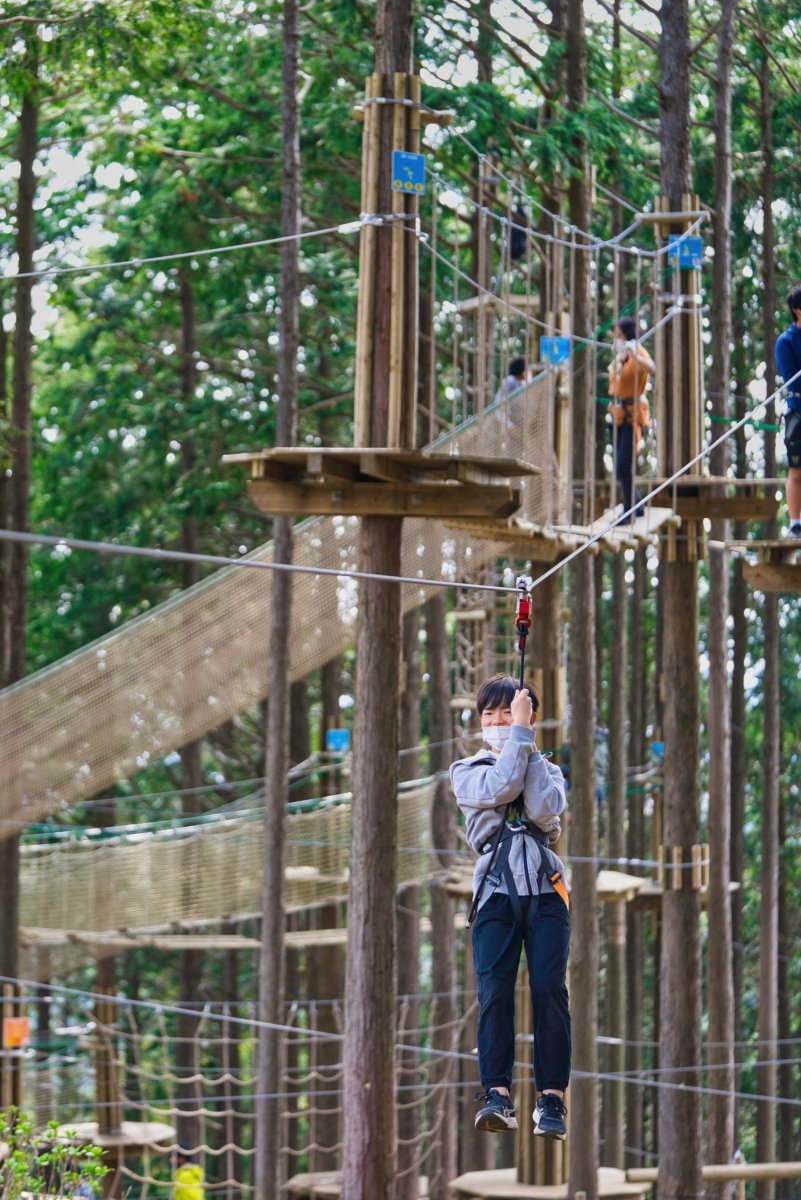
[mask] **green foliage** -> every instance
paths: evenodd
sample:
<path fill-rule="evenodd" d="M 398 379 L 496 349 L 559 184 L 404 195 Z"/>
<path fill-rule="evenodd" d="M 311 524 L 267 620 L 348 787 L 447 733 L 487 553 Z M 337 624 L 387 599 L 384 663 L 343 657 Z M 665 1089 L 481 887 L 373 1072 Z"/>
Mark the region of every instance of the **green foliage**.
<path fill-rule="evenodd" d="M 0 1113 L 0 1143 L 5 1143 L 9 1153 L 0 1163 L 0 1200 L 19 1200 L 24 1195 L 42 1195 L 70 1197 L 78 1196 L 91 1198 L 100 1194 L 102 1180 L 109 1170 L 101 1161 L 103 1152 L 100 1147 L 76 1144 L 69 1140 L 69 1131 L 60 1131 L 57 1122 L 51 1121 L 43 1131 L 37 1132 L 29 1115 L 12 1107 Z"/>

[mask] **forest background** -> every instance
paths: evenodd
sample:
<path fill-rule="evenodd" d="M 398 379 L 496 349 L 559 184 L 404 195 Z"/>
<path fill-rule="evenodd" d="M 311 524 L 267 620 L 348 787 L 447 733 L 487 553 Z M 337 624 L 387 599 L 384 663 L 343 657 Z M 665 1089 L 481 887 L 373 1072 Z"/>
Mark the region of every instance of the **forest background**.
<path fill-rule="evenodd" d="M 0 422 L 5 473 L 0 494 L 0 527 L 235 556 L 268 540 L 272 524 L 246 501 L 244 478 L 220 462 L 222 453 L 275 444 L 279 291 L 278 245 L 281 228 L 281 6 L 246 4 L 44 4 L 6 5 L 2 19 L 0 246 Z M 585 135 L 597 186 L 591 230 L 607 237 L 615 216 L 605 188 L 633 210 L 650 208 L 659 192 L 658 14 L 649 4 L 588 4 L 588 99 L 581 113 L 567 110 L 559 4 L 421 3 L 415 37 L 426 104 L 455 112 L 454 126 L 540 201 L 566 173 L 576 130 Z M 350 113 L 373 66 L 374 13 L 370 5 L 332 1 L 300 12 L 302 231 L 329 231 L 301 241 L 299 440 L 310 444 L 350 444 L 358 240 L 339 229 L 359 212 L 361 129 Z M 800 276 L 801 176 L 797 158 L 800 25 L 793 5 L 751 2 L 737 8 L 732 74 L 732 363 L 725 408 L 731 418 L 774 388 L 773 340 L 786 323 L 782 295 Z M 740 840 L 739 1037 L 752 1035 L 757 1022 L 762 780 L 765 721 L 781 723 L 779 1037 L 801 1037 L 788 997 L 799 991 L 799 915 L 789 901 L 798 885 L 801 636 L 796 598 L 781 597 L 779 710 L 767 711 L 764 702 L 762 598 L 739 587 L 735 566 L 730 625 L 732 683 L 743 699 L 732 729 L 734 839 Z M 46 548 L 22 549 L 1 543 L 0 660 L 5 685 L 64 657 L 202 577 L 202 568 Z M 264 712 L 248 712 L 205 739 L 200 758 L 202 800 L 186 801 L 187 769 L 178 752 L 29 835 L 36 840 L 64 825 L 120 824 L 171 817 L 229 801 L 264 776 Z M 713 200 L 716 40 L 721 5 L 692 5 L 692 150 L 695 189 L 706 205 Z M 616 625 L 609 565 L 598 559 L 598 724 L 608 725 Z M 294 761 L 319 748 L 323 682 L 319 673 L 293 688 Z M 159 956 L 142 951 L 130 958 L 139 994 L 179 998 L 183 981 Z M 466 188 L 475 180 L 476 156 L 464 139 L 441 132 L 432 151 L 442 172 Z M 732 448 L 754 474 L 762 474 L 776 428 L 769 409 Z M 646 663 L 656 635 L 656 574 L 648 571 L 643 636 Z M 780 1117 L 783 1156 L 798 1158 L 799 1120 L 791 1109 Z M 353 660 L 344 656 L 338 690 L 343 723 L 349 723 Z M 782 1095 L 800 1095 L 795 1059 L 783 1064 Z M 650 669 L 644 724 L 653 727 L 658 700 L 656 678 Z M 707 321 L 718 303 L 707 251 L 704 281 Z M 746 1125 L 742 1144 L 752 1154 L 755 1132 Z M 31 288 L 20 269 L 44 272 Z M 739 1086 L 756 1088 L 755 1075 L 746 1069 Z M 699 651 L 703 685 L 708 664 L 703 644 Z"/>

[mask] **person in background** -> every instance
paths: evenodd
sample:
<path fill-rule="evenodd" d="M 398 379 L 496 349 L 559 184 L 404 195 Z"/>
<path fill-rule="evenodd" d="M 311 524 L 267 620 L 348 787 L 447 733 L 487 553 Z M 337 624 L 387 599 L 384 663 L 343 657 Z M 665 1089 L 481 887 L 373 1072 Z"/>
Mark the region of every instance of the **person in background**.
<path fill-rule="evenodd" d="M 174 1178 L 173 1200 L 204 1200 L 204 1180 L 202 1168 L 194 1160 L 194 1156 L 188 1149 L 180 1147 L 177 1154 L 177 1167 Z"/>
<path fill-rule="evenodd" d="M 787 536 L 796 539 L 801 539 L 801 374 L 801 284 L 791 289 L 787 296 L 787 303 L 793 323 L 778 337 L 775 348 L 776 365 L 788 389 L 785 400 L 786 406 L 784 417 L 784 438 L 788 461 L 787 504 L 790 523 Z"/>
<path fill-rule="evenodd" d="M 622 493 L 624 514 L 618 523 L 629 524 L 633 517 L 640 515 L 641 509 L 630 510 L 640 503 L 641 497 L 634 487 L 634 470 L 644 431 L 650 421 L 650 409 L 644 394 L 655 367 L 650 355 L 637 341 L 636 321 L 631 317 L 623 316 L 618 319 L 613 330 L 614 357 L 609 370 L 609 411 L 612 415 L 616 431 L 615 471 Z"/>
<path fill-rule="evenodd" d="M 493 401 L 497 402 L 512 395 L 525 385 L 527 381 L 527 371 L 525 359 L 521 357 L 515 357 L 509 362 L 508 374 L 497 390 Z"/>

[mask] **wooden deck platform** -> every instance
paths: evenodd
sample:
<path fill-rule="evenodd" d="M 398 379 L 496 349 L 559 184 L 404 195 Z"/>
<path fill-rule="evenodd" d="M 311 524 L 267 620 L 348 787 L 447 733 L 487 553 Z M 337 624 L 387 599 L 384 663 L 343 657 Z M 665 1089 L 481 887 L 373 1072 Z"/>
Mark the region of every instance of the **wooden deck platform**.
<path fill-rule="evenodd" d="M 677 515 L 685 519 L 701 520 L 705 519 L 760 520 L 774 516 L 778 510 L 777 490 L 785 484 L 781 479 L 744 479 L 684 474 L 673 484 L 658 493 L 660 502 L 670 506 Z M 657 478 L 653 479 L 637 477 L 636 485 L 645 497 L 665 480 Z"/>
<path fill-rule="evenodd" d="M 101 1132 L 97 1122 L 73 1122 L 59 1127 L 57 1135 L 60 1139 L 80 1144 L 95 1145 L 106 1151 L 114 1151 L 130 1155 L 139 1155 L 144 1148 L 174 1141 L 177 1132 L 173 1126 L 160 1122 L 145 1122 L 124 1120 L 119 1130 L 108 1132 Z"/>
<path fill-rule="evenodd" d="M 293 1197 L 297 1200 L 339 1200 L 342 1189 L 342 1171 L 329 1171 L 297 1174 L 289 1179 L 282 1189 L 288 1197 Z M 420 1176 L 418 1182 L 418 1200 L 426 1200 L 428 1193 L 428 1177 Z"/>
<path fill-rule="evenodd" d="M 475 1200 L 565 1200 L 568 1196 L 568 1183 L 531 1185 L 517 1182 L 517 1171 L 515 1167 L 497 1170 L 468 1172 L 451 1181 L 449 1187 L 456 1196 L 471 1197 Z M 598 1197 L 606 1200 L 634 1198 L 644 1196 L 651 1186 L 650 1182 L 627 1182 L 625 1171 L 614 1168 L 600 1167 L 598 1174 Z"/>
<path fill-rule="evenodd" d="M 733 541 L 725 543 L 728 548 L 741 553 L 745 556 L 744 575 L 746 581 L 753 590 L 769 593 L 801 594 L 801 539 L 786 539 Z M 753 560 L 748 559 L 747 555 L 753 555 Z"/>
<path fill-rule="evenodd" d="M 250 466 L 249 496 L 260 510 L 276 515 L 375 515 L 502 518 L 511 515 L 521 504 L 519 477 L 539 474 L 540 468 L 518 459 L 461 455 L 434 454 L 400 449 L 341 447 L 296 447 L 224 455 L 223 463 Z"/>

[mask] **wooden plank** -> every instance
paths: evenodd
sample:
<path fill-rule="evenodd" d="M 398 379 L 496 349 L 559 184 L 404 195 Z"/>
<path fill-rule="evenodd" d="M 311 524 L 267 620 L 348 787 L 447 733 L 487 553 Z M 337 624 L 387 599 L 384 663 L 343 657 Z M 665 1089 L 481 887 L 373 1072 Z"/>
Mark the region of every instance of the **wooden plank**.
<path fill-rule="evenodd" d="M 789 554 L 801 552 L 801 539 L 778 538 L 769 540 L 762 539 L 729 540 L 724 543 L 727 548 L 739 550 L 754 550 L 759 551 L 776 549 L 785 551 Z"/>
<path fill-rule="evenodd" d="M 385 454 L 381 454 L 373 450 L 362 452 L 359 456 L 359 468 L 362 475 L 378 480 L 389 482 L 405 483 L 417 481 L 410 473 L 407 466 L 399 463 L 394 459 Z"/>
<path fill-rule="evenodd" d="M 542 469 L 519 458 L 475 455 L 428 454 L 423 451 L 381 447 L 282 447 L 251 452 L 224 455 L 222 461 L 227 464 L 246 465 L 254 461 L 288 465 L 297 470 L 304 469 L 310 454 L 359 464 L 364 454 L 371 456 L 371 461 L 376 467 L 383 461 L 385 471 L 391 471 L 394 466 L 410 471 L 416 471 L 448 478 L 453 464 L 473 464 L 505 479 L 540 474 Z"/>
<path fill-rule="evenodd" d="M 504 520 L 494 522 L 484 519 L 468 519 L 460 520 L 443 517 L 444 523 L 448 526 L 471 533 L 474 537 L 498 542 L 499 544 L 521 549 L 533 561 L 550 564 L 580 544 L 580 539 L 563 538 L 536 527 L 519 526 Z"/>
<path fill-rule="evenodd" d="M 353 481 L 357 475 L 357 467 L 353 462 L 345 458 L 328 455 L 320 451 L 309 452 L 306 461 L 306 471 L 308 475 L 338 480 Z"/>
<path fill-rule="evenodd" d="M 729 496 L 679 496 L 674 499 L 675 510 L 682 518 L 701 520 L 705 518 L 714 519 L 765 519 L 775 515 L 780 504 L 774 497 L 741 495 Z"/>
<path fill-rule="evenodd" d="M 749 586 L 755 590 L 770 593 L 782 593 L 797 594 L 801 593 L 801 564 L 793 563 L 771 563 L 762 562 L 754 564 L 744 563 L 744 577 Z"/>
<path fill-rule="evenodd" d="M 498 483 L 502 476 L 485 462 L 462 460 L 454 455 L 446 468 L 448 478 L 462 482 L 484 486 L 492 486 Z M 527 474 L 531 475 L 542 474 L 542 468 L 531 466 Z"/>
<path fill-rule="evenodd" d="M 248 494 L 258 508 L 267 513 L 286 515 L 402 515 L 446 518 L 450 516 L 508 516 L 520 506 L 520 490 L 509 485 L 495 488 L 430 484 L 411 485 L 355 483 L 333 488 L 323 484 L 277 483 L 267 480 L 255 480 L 248 483 Z"/>
<path fill-rule="evenodd" d="M 500 312 L 507 311 L 511 308 L 536 311 L 539 303 L 539 296 L 524 294 L 510 294 L 504 297 L 488 296 L 484 294 L 472 297 L 460 302 L 457 307 L 460 313 L 474 313 L 479 309 Z"/>

